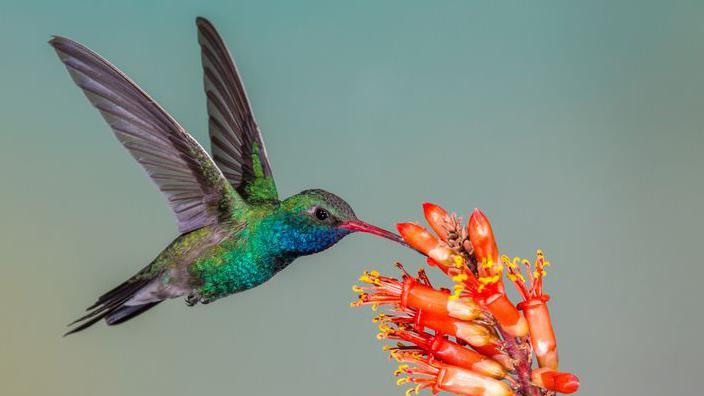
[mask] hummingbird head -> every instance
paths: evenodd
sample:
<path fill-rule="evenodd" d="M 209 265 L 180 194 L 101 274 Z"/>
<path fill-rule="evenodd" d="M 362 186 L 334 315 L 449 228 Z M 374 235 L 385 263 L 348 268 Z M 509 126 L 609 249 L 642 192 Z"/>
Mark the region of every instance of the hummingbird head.
<path fill-rule="evenodd" d="M 289 237 L 287 243 L 300 254 L 311 254 L 327 249 L 345 236 L 353 232 L 363 232 L 372 234 L 406 245 L 398 235 L 360 220 L 356 216 L 349 204 L 341 198 L 336 195 L 321 189 L 312 189 L 303 191 L 286 199 L 281 203 L 281 207 L 287 214 L 289 229 L 287 233 Z"/>

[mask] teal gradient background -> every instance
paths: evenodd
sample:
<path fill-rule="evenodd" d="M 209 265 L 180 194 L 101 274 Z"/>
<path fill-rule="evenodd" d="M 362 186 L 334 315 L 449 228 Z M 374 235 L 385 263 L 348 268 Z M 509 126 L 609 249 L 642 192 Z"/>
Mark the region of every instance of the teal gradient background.
<path fill-rule="evenodd" d="M 126 324 L 109 329 L 102 324 L 77 336 L 62 338 L 65 326 L 99 295 L 146 265 L 176 234 L 175 224 L 161 196 L 112 136 L 103 121 L 78 90 L 46 42 L 55 33 L 81 41 L 127 72 L 207 147 L 206 117 L 194 17 L 208 16 L 222 32 L 238 62 L 265 139 L 280 192 L 286 196 L 310 187 L 322 187 L 345 197 L 361 217 L 386 228 L 401 220 L 419 220 L 424 199 L 464 213 L 479 206 L 491 217 L 503 252 L 529 257 L 542 247 L 553 264 L 547 279 L 563 368 L 581 375 L 583 395 L 699 394 L 702 363 L 701 257 L 704 184 L 704 6 L 703 2 L 607 1 L 570 2 L 380 1 L 340 2 L 188 1 L 2 2 L 0 6 L 0 252 L 0 395 L 43 395 L 396 395 L 392 363 L 386 360 L 367 311 L 348 309 L 356 276 L 367 267 L 394 274 L 394 259 L 415 267 L 420 257 L 371 236 L 354 235 L 323 254 L 301 259 L 261 287 L 204 307 L 188 308 L 178 299 Z"/>

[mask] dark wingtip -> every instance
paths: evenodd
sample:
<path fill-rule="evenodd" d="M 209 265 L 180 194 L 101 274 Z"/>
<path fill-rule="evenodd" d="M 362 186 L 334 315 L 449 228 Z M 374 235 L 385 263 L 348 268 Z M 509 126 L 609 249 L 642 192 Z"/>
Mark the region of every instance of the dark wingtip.
<path fill-rule="evenodd" d="M 52 46 L 55 51 L 60 54 L 69 50 L 72 48 L 85 48 L 81 44 L 69 38 L 57 35 L 52 35 L 50 41 L 49 39 L 48 44 Z"/>
<path fill-rule="evenodd" d="M 74 41 L 66 37 L 58 35 L 51 35 L 51 37 L 49 41 L 48 42 L 50 45 L 55 46 L 58 44 L 65 43 L 69 43 L 74 42 Z"/>
<path fill-rule="evenodd" d="M 201 16 L 197 16 L 196 19 L 196 25 L 199 26 L 207 25 L 208 26 L 212 26 L 212 23 L 206 18 Z"/>
<path fill-rule="evenodd" d="M 58 47 L 56 46 L 62 41 L 63 37 L 56 35 L 52 35 L 48 41 L 48 44 L 55 48 Z"/>

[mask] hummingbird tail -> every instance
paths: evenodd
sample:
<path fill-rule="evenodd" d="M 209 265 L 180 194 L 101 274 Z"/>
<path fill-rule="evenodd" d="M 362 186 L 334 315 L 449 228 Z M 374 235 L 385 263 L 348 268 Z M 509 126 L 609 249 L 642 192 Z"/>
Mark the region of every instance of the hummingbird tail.
<path fill-rule="evenodd" d="M 144 288 L 149 286 L 152 280 L 145 279 L 132 278 L 101 296 L 94 305 L 87 308 L 88 313 L 82 317 L 69 324 L 69 326 L 79 324 L 63 335 L 65 336 L 82 331 L 90 327 L 102 319 L 104 319 L 108 325 L 116 325 L 124 322 L 146 311 L 162 301 L 152 301 L 141 304 L 128 304 L 128 302 Z"/>
<path fill-rule="evenodd" d="M 106 315 L 105 320 L 108 325 L 116 325 L 124 322 L 137 316 L 153 307 L 162 301 L 154 301 L 156 302 L 144 303 L 146 304 L 131 306 L 133 305 L 124 305 L 113 311 L 112 310 L 110 314 Z"/>

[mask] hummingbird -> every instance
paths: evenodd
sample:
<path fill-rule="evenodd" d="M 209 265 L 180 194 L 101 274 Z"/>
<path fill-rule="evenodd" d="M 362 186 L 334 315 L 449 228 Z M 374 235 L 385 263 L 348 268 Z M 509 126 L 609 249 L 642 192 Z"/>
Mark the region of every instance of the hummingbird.
<path fill-rule="evenodd" d="M 347 202 L 333 193 L 320 189 L 308 189 L 280 201 L 262 137 L 234 60 L 219 33 L 208 20 L 198 17 L 196 21 L 203 70 L 212 156 L 171 116 L 130 78 L 102 57 L 81 44 L 65 37 L 55 36 L 49 41 L 76 84 L 80 87 L 92 105 L 99 110 L 118 140 L 141 166 L 166 199 L 177 221 L 179 235 L 147 266 L 124 282 L 98 298 L 85 315 L 70 324 L 71 328 L 65 335 L 81 331 L 104 319 L 107 325 L 116 325 L 134 318 L 165 300 L 185 296 L 186 305 L 206 304 L 226 296 L 253 288 L 264 283 L 299 257 L 324 251 L 352 232 L 366 232 L 404 244 L 396 234 L 360 220 Z"/>

